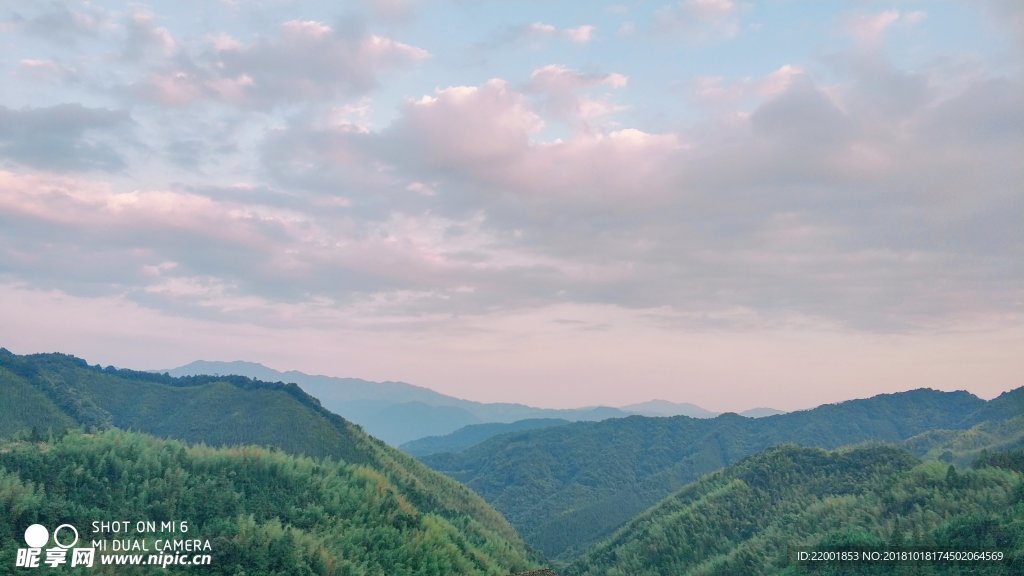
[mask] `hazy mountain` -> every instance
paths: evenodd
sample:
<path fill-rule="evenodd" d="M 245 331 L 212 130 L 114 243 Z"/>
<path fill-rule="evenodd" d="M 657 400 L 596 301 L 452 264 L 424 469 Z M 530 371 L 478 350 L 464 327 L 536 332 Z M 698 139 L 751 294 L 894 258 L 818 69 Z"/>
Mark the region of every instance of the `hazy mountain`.
<path fill-rule="evenodd" d="M 739 412 L 740 415 L 751 418 L 761 418 L 788 413 L 785 411 L 767 407 L 759 407 Z"/>
<path fill-rule="evenodd" d="M 670 416 L 687 416 L 697 418 L 711 418 L 717 416 L 717 413 L 705 409 L 697 405 L 690 403 L 677 403 L 665 400 L 658 399 L 650 401 L 623 406 L 622 410 L 634 414 L 645 416 L 657 417 Z"/>
<path fill-rule="evenodd" d="M 425 463 L 469 485 L 506 516 L 528 543 L 552 558 L 572 558 L 651 505 L 698 477 L 782 442 L 830 448 L 868 441 L 898 442 L 932 429 L 965 429 L 971 426 L 973 415 L 987 406 L 986 402 L 966 392 L 942 392 L 924 389 L 835 404 L 766 418 L 747 418 L 727 413 L 712 419 L 631 417 L 590 423 L 574 423 L 557 427 L 500 435 L 456 454 L 436 454 L 422 458 Z"/>
<path fill-rule="evenodd" d="M 173 376 L 187 376 L 204 374 L 245 376 L 267 381 L 296 383 L 308 393 L 321 401 L 326 408 L 360 425 L 370 434 L 396 446 L 419 438 L 448 434 L 468 425 L 486 423 L 506 423 L 535 418 L 555 418 L 573 421 L 591 421 L 627 416 L 626 412 L 615 408 L 603 407 L 572 409 L 546 409 L 511 403 L 483 403 L 451 397 L 426 388 L 400 382 L 373 382 L 359 379 L 311 375 L 296 371 L 279 372 L 256 363 L 196 361 L 184 366 L 166 371 Z"/>
<path fill-rule="evenodd" d="M 180 377 L 87 365 L 85 361 L 61 353 L 18 356 L 0 348 L 0 420 L 5 434 L 19 433 L 37 438 L 73 425 L 91 432 L 114 427 L 214 446 L 259 445 L 275 447 L 292 454 L 332 459 L 339 464 L 318 464 L 309 459 L 282 461 L 264 451 L 228 450 L 214 456 L 200 449 L 196 453 L 207 465 L 186 460 L 164 461 L 167 455 L 181 454 L 181 450 L 144 439 L 128 439 L 127 444 L 142 443 L 138 452 L 119 445 L 116 434 L 110 444 L 90 449 L 91 436 L 76 436 L 67 447 L 69 460 L 29 447 L 27 459 L 39 470 L 23 478 L 29 469 L 7 455 L 0 462 L 14 462 L 5 473 L 30 492 L 48 486 L 90 487 L 89 500 L 72 509 L 84 517 L 120 518 L 120 514 L 103 515 L 99 502 L 107 502 L 111 513 L 121 510 L 123 493 L 150 489 L 149 496 L 138 494 L 140 505 L 155 506 L 172 479 L 181 498 L 192 498 L 197 505 L 225 505 L 230 521 L 238 521 L 237 514 L 255 513 L 256 532 L 275 522 L 280 537 L 281 522 L 297 514 L 296 528 L 318 523 L 318 515 L 326 514 L 324 529 L 338 521 L 331 507 L 361 507 L 367 485 L 389 512 L 378 517 L 372 514 L 355 519 L 368 536 L 391 525 L 400 531 L 373 546 L 401 555 L 420 545 L 425 537 L 436 545 L 449 546 L 446 559 L 475 573 L 502 574 L 528 565 L 526 549 L 508 523 L 474 493 L 445 476 L 435 473 L 411 457 L 367 435 L 360 428 L 323 408 L 320 402 L 293 384 L 268 383 L 239 376 Z M 289 509 L 289 500 L 270 495 L 288 492 L 292 478 L 302 486 L 307 499 Z M 317 507 L 303 508 L 320 501 L 314 494 L 333 482 L 325 474 L 339 474 L 338 488 Z M 263 475 L 250 483 L 228 478 L 232 469 L 241 477 L 250 466 L 265 467 Z M 200 477 L 194 485 L 166 472 L 179 465 Z M 151 466 L 134 462 L 141 452 L 156 451 L 158 461 Z M 206 513 L 194 508 L 187 519 L 165 510 L 162 515 L 192 521 Z M 71 470 L 80 457 L 86 469 L 73 475 L 57 472 Z M 127 467 L 123 476 L 116 474 L 118 460 Z M 111 449 L 119 455 L 117 459 L 102 458 Z M 94 471 L 96 461 L 107 466 Z M 118 491 L 108 490 L 116 479 Z M 247 505 L 249 490 L 255 500 Z M 291 541 L 301 542 L 299 533 Z M 347 513 L 344 522 L 354 521 Z"/>
<path fill-rule="evenodd" d="M 892 447 L 866 447 L 830 453 L 791 445 L 772 448 L 688 485 L 631 521 L 607 541 L 589 551 L 560 574 L 578 576 L 627 574 L 631 576 L 773 574 L 1000 574 L 1024 574 L 1024 531 L 1019 528 L 1024 515 L 1024 452 L 987 456 L 979 461 L 977 468 L 954 470 L 939 461 L 920 462 L 905 451 Z M 820 565 L 818 571 L 796 569 L 789 552 L 800 546 L 821 550 L 831 546 L 868 549 L 917 546 L 933 549 L 998 551 L 1016 560 L 1016 565 L 1000 562 L 945 563 L 937 562 L 892 564 L 860 563 Z"/>
<path fill-rule="evenodd" d="M 570 423 L 566 419 L 527 419 L 509 423 L 498 423 L 469 425 L 447 435 L 426 437 L 403 444 L 399 447 L 407 453 L 419 457 L 439 453 L 460 451 L 480 443 L 492 437 L 511 432 L 551 427 Z"/>
<path fill-rule="evenodd" d="M 622 410 L 631 414 L 653 417 L 687 416 L 695 418 L 714 418 L 720 414 L 691 403 L 679 403 L 658 399 L 621 407 Z M 741 416 L 752 418 L 766 417 L 786 413 L 785 411 L 764 407 L 760 407 L 739 412 Z"/>

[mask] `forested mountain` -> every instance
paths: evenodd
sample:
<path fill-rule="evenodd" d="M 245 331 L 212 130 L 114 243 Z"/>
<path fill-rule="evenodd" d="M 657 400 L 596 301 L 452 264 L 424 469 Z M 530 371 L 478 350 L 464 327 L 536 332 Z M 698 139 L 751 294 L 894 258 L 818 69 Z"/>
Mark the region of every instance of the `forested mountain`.
<path fill-rule="evenodd" d="M 365 434 L 359 427 L 328 411 L 296 385 L 273 384 L 240 377 L 175 377 L 87 365 L 85 361 L 61 354 L 18 356 L 0 348 L 0 435 L 38 437 L 73 427 L 91 431 L 115 428 L 129 429 L 163 437 L 217 446 L 260 445 L 278 448 L 290 454 L 335 460 L 349 466 L 360 466 L 380 481 L 381 488 L 395 493 L 423 514 L 441 518 L 463 532 L 464 537 L 478 546 L 508 550 L 509 557 L 521 566 L 527 557 L 523 545 L 508 523 L 479 497 L 456 482 L 430 470 L 411 457 Z M 141 474 L 117 483 L 112 478 L 108 484 L 130 486 L 160 479 Z"/>
<path fill-rule="evenodd" d="M 829 449 L 867 441 L 898 442 L 933 429 L 964 430 L 978 421 L 978 414 L 1010 414 L 1003 406 L 1017 397 L 1010 393 L 988 403 L 966 392 L 945 392 L 923 389 L 824 406 L 815 409 L 756 419 L 726 413 L 714 419 L 632 417 L 593 423 L 575 423 L 553 428 L 502 435 L 456 454 L 434 454 L 423 461 L 467 484 L 505 515 L 529 544 L 554 559 L 571 559 L 648 507 L 706 473 L 716 470 L 772 446 L 790 442 Z"/>
<path fill-rule="evenodd" d="M 903 441 L 902 445 L 915 455 L 948 463 L 953 463 L 961 467 L 969 465 L 985 451 L 1007 451 L 1024 449 L 1024 387 L 1003 394 L 964 419 L 971 427 L 961 429 L 932 429 Z"/>
<path fill-rule="evenodd" d="M 454 574 L 502 575 L 531 566 L 520 544 L 493 519 L 437 514 L 436 498 L 426 491 L 414 492 L 395 483 L 388 472 L 366 465 L 288 455 L 258 447 L 214 448 L 187 445 L 142 434 L 110 430 L 94 434 L 70 433 L 49 443 L 36 440 L 0 441 L 0 542 L 0 574 L 15 567 L 15 547 L 7 544 L 20 541 L 27 526 L 36 523 L 51 527 L 69 523 L 92 540 L 107 539 L 109 549 L 99 555 L 113 554 L 113 540 L 147 539 L 147 550 L 157 549 L 156 538 L 172 538 L 166 534 L 89 534 L 89 528 L 95 520 L 145 520 L 188 524 L 188 531 L 178 537 L 209 541 L 210 566 L 156 570 L 167 573 L 283 575 L 287 574 L 332 575 L 366 574 L 450 576 Z M 153 569 L 104 566 L 96 559 L 96 573 L 153 573 Z M 441 498 L 464 498 L 468 494 L 452 483 L 438 482 L 433 489 L 453 491 Z"/>
<path fill-rule="evenodd" d="M 370 434 L 395 446 L 420 438 L 448 434 L 468 425 L 487 423 L 509 423 L 525 419 L 555 418 L 573 421 L 590 421 L 627 416 L 627 412 L 615 408 L 603 407 L 572 409 L 546 409 L 511 403 L 483 403 L 451 397 L 426 388 L 400 382 L 374 382 L 353 378 L 341 378 L 307 374 L 296 371 L 279 372 L 257 363 L 198 361 L 167 371 L 173 376 L 218 375 L 238 375 L 273 382 L 297 383 L 306 392 L 319 399 L 326 408 L 362 426 Z"/>
<path fill-rule="evenodd" d="M 569 424 L 569 420 L 557 419 L 526 419 L 510 423 L 498 423 L 469 425 L 444 436 L 432 436 L 405 443 L 399 447 L 405 452 L 418 457 L 439 453 L 460 451 L 480 443 L 488 439 L 502 434 Z"/>
<path fill-rule="evenodd" d="M 577 576 L 698 576 L 748 574 L 978 574 L 1007 575 L 1024 573 L 1024 452 L 985 455 L 973 469 L 960 470 L 936 461 L 921 462 L 900 448 L 876 446 L 832 452 L 789 445 L 772 448 L 689 485 L 635 519 L 560 573 Z M 813 567 L 798 566 L 791 555 L 797 546 L 821 550 L 828 546 L 861 547 L 877 550 L 917 546 L 965 551 L 999 551 L 1016 562 L 986 562 L 899 564 L 861 563 Z"/>

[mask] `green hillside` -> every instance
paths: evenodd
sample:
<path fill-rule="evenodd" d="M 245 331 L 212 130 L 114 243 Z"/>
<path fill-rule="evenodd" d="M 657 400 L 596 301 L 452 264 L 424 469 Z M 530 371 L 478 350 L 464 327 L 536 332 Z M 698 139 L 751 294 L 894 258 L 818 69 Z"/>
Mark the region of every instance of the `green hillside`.
<path fill-rule="evenodd" d="M 610 534 L 618 527 L 685 484 L 771 446 L 788 443 L 832 449 L 851 444 L 873 441 L 898 442 L 933 429 L 965 429 L 972 421 L 967 418 L 987 406 L 986 402 L 968 393 L 916 390 L 757 419 L 725 414 L 713 419 L 632 417 L 593 423 L 577 423 L 499 436 L 456 454 L 438 454 L 422 458 L 426 463 L 470 486 L 506 517 L 530 545 L 544 552 L 550 558 L 568 560 Z"/>
<path fill-rule="evenodd" d="M 528 565 L 526 549 L 510 525 L 478 496 L 456 482 L 431 470 L 412 458 L 365 434 L 360 428 L 322 408 L 318 402 L 295 385 L 273 384 L 240 377 L 176 377 L 87 365 L 83 360 L 60 354 L 18 356 L 0 348 L 0 395 L 5 435 L 40 436 L 73 426 L 91 432 L 115 427 L 211 446 L 259 445 L 276 448 L 290 454 L 332 459 L 350 466 L 362 466 L 380 477 L 383 484 L 423 514 L 445 519 L 477 548 L 507 550 L 508 569 Z M 144 474 L 121 483 L 127 485 L 143 484 L 152 479 Z"/>
<path fill-rule="evenodd" d="M 784 446 L 768 450 L 689 485 L 634 520 L 560 573 L 575 576 L 650 576 L 671 574 L 679 576 L 753 574 L 981 574 L 1004 575 L 1024 573 L 1024 452 L 987 455 L 974 469 L 958 470 L 937 461 L 920 462 L 907 452 L 893 447 L 867 447 L 829 453 L 819 449 Z M 924 564 L 870 564 L 809 568 L 795 564 L 790 554 L 795 546 L 821 549 L 827 546 L 884 548 L 919 546 L 955 550 L 998 551 L 1016 559 L 1016 563 Z"/>
<path fill-rule="evenodd" d="M 3 400 L 0 404 L 0 437 L 10 436 L 16 432 L 36 428 L 37 431 L 60 430 L 76 425 L 76 421 L 57 406 L 37 387 L 8 370 L 3 363 L 4 351 L 0 350 L 0 396 Z"/>
<path fill-rule="evenodd" d="M 570 422 L 566 420 L 549 418 L 536 418 L 521 420 L 510 423 L 499 423 L 477 424 L 466 426 L 444 436 L 430 436 L 418 439 L 401 445 L 399 449 L 414 456 L 421 457 L 432 454 L 461 451 L 480 443 L 490 438 L 503 434 L 562 425 Z"/>
<path fill-rule="evenodd" d="M 528 567 L 522 549 L 510 540 L 499 538 L 469 517 L 447 518 L 418 503 L 375 468 L 328 459 L 311 459 L 255 447 L 223 448 L 192 446 L 137 433 L 110 430 L 95 434 L 73 432 L 53 442 L 8 441 L 0 446 L 0 514 L 10 521 L 0 522 L 0 542 L 20 541 L 26 527 L 36 522 L 52 527 L 68 522 L 90 538 L 122 539 L 127 536 L 89 535 L 92 520 L 187 521 L 187 538 L 210 540 L 211 565 L 188 570 L 171 568 L 168 573 L 223 574 L 330 574 L 423 575 L 482 574 L 501 575 Z M 8 573 L 15 564 L 15 549 L 7 544 L 0 548 L 0 573 Z M 164 534 L 136 535 L 132 538 L 147 538 L 150 551 Z M 97 568 L 102 573 L 125 573 L 125 567 Z"/>

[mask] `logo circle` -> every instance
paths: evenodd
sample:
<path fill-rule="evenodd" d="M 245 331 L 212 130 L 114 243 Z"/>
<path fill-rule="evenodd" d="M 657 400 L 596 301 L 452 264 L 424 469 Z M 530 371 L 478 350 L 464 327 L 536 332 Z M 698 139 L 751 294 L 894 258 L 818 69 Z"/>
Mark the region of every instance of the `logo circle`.
<path fill-rule="evenodd" d="M 40 524 L 33 524 L 26 529 L 24 536 L 25 541 L 29 548 L 40 548 L 47 544 L 49 540 L 49 533 L 47 528 Z"/>
<path fill-rule="evenodd" d="M 79 535 L 76 528 L 69 524 L 62 524 L 55 529 L 53 533 L 53 537 L 54 541 L 59 547 L 64 548 L 69 548 L 73 546 L 77 543 L 79 539 Z M 57 536 L 61 529 L 66 528 L 71 530 L 74 534 L 74 540 L 69 544 L 63 544 L 58 540 Z"/>

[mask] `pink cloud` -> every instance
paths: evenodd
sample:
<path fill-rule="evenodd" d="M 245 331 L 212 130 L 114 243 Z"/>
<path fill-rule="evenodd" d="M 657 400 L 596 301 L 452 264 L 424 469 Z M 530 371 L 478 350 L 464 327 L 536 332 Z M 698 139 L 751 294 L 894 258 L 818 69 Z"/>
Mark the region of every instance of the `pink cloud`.
<path fill-rule="evenodd" d="M 593 25 L 583 25 L 575 28 L 568 28 L 563 30 L 562 33 L 566 38 L 573 42 L 583 44 L 590 42 L 592 40 L 595 29 Z"/>
<path fill-rule="evenodd" d="M 544 95 L 544 111 L 549 117 L 568 122 L 576 129 L 589 132 L 598 128 L 592 124 L 599 119 L 624 110 L 625 107 L 611 102 L 607 94 L 596 98 L 586 95 L 590 91 L 598 87 L 605 86 L 616 89 L 625 87 L 628 83 L 628 77 L 618 73 L 602 74 L 586 74 L 557 65 L 548 65 L 532 71 L 527 89 Z"/>
<path fill-rule="evenodd" d="M 52 59 L 22 59 L 19 63 L 17 71 L 18 76 L 37 80 L 52 81 L 64 81 L 74 79 L 77 75 L 75 71 Z"/>
<path fill-rule="evenodd" d="M 128 21 L 128 44 L 125 50 L 125 55 L 130 58 L 136 58 L 145 52 L 154 50 L 165 56 L 171 56 L 179 46 L 167 28 L 155 24 L 156 18 L 153 13 L 143 9 L 135 9 L 131 14 Z"/>
<path fill-rule="evenodd" d="M 480 86 L 462 86 L 440 89 L 432 96 L 426 96 L 407 105 L 402 118 L 395 129 L 413 142 L 428 163 L 439 166 L 452 165 L 466 166 L 477 163 L 481 166 L 500 161 L 518 153 L 528 144 L 530 137 L 542 128 L 544 124 L 540 117 L 531 110 L 525 97 L 509 88 L 504 80 L 493 79 Z"/>
<path fill-rule="evenodd" d="M 387 69 L 403 66 L 430 57 L 426 50 L 381 35 L 340 32 L 321 22 L 313 20 L 289 20 L 280 25 L 276 35 L 260 36 L 248 44 L 226 34 L 205 37 L 203 43 L 207 49 L 194 59 L 179 59 L 174 68 L 159 67 L 145 80 L 133 86 L 136 92 L 162 104 L 183 105 L 207 99 L 238 105 L 269 107 L 297 100 L 320 100 L 342 95 L 359 95 L 370 91 L 375 85 L 378 74 Z"/>
<path fill-rule="evenodd" d="M 919 23 L 926 17 L 926 13 L 922 11 L 901 12 L 897 10 L 887 10 L 873 14 L 859 14 L 849 17 L 846 22 L 847 31 L 864 46 L 873 47 L 881 41 L 887 31 L 895 25 L 913 26 Z"/>

